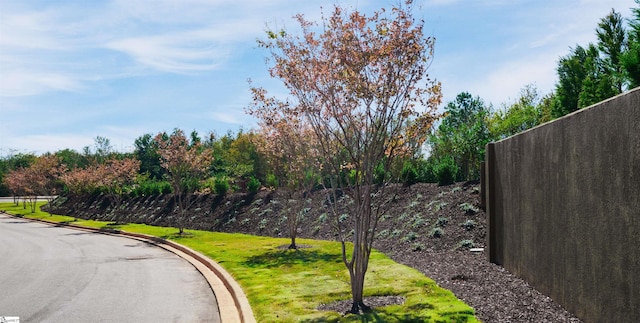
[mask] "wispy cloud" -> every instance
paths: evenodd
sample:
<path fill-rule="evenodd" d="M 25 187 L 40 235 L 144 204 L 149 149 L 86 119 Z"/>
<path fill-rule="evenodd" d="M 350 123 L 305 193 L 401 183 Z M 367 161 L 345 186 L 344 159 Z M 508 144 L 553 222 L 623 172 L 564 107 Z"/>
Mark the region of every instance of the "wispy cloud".
<path fill-rule="evenodd" d="M 91 6 L 81 3 L 61 3 L 57 5 L 41 6 L 34 3 L 8 2 L 0 12 L 0 65 L 2 72 L 0 83 L 0 96 L 29 96 L 51 91 L 76 91 L 83 88 L 84 84 L 93 80 L 138 76 L 150 73 L 163 72 L 185 74 L 211 71 L 228 62 L 239 44 L 254 41 L 264 28 L 266 20 L 281 15 L 285 1 L 268 2 L 258 1 L 208 1 L 200 0 L 178 1 L 127 1 L 117 0 Z M 297 5 L 288 8 L 311 6 L 311 4 Z"/>

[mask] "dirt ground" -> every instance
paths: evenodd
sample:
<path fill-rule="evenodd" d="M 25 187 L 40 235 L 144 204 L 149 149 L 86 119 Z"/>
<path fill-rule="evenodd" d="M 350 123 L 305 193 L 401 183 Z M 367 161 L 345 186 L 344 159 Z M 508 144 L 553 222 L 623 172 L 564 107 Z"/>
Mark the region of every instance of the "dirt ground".
<path fill-rule="evenodd" d="M 476 310 L 478 318 L 484 322 L 581 322 L 577 318 L 566 311 L 559 305 L 501 267 L 488 262 L 483 252 L 471 252 L 469 248 L 485 248 L 486 230 L 486 216 L 479 206 L 479 183 L 472 182 L 443 186 L 419 183 L 408 187 L 398 185 L 391 190 L 395 197 L 380 220 L 374 247 L 398 262 L 417 269 L 433 279 L 441 286 L 449 290 Z M 336 239 L 336 231 L 331 225 L 333 217 L 327 208 L 327 195 L 321 191 L 311 194 L 300 204 L 277 191 L 263 190 L 254 195 L 240 194 L 231 194 L 223 198 L 209 195 L 200 196 L 191 208 L 185 224 L 188 228 L 227 232 L 235 232 L 288 238 L 287 217 L 295 208 L 301 216 L 298 232 L 299 238 Z M 145 223 L 156 225 L 173 225 L 175 220 L 175 206 L 168 196 L 139 197 L 125 201 L 116 212 L 110 211 L 109 202 L 101 196 L 63 197 L 58 200 L 56 212 L 88 219 L 116 220 L 124 222 Z M 397 302 L 402 299 L 392 298 L 365 300 L 375 307 Z M 325 309 L 348 310 L 349 304 L 326 304 Z M 304 205 L 297 209 L 292 205 Z M 344 214 L 344 220 L 348 222 L 348 216 Z"/>

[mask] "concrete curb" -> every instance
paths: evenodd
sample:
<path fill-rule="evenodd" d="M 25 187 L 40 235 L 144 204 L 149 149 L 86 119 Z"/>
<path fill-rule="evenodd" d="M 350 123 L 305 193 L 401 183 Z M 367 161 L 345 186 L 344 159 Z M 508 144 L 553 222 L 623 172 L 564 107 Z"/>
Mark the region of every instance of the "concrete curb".
<path fill-rule="evenodd" d="M 203 276 L 207 281 L 214 293 L 218 305 L 221 322 L 224 323 L 240 322 L 245 323 L 252 323 L 256 322 L 255 318 L 246 296 L 240 286 L 227 271 L 214 261 L 198 252 L 187 247 L 171 241 L 148 235 L 128 232 L 117 230 L 104 230 L 76 225 L 75 224 L 54 222 L 41 219 L 32 219 L 24 217 L 18 217 L 2 211 L 0 213 L 11 217 L 58 226 L 67 227 L 80 230 L 123 237 L 129 238 L 153 244 L 175 254 L 191 263 Z"/>

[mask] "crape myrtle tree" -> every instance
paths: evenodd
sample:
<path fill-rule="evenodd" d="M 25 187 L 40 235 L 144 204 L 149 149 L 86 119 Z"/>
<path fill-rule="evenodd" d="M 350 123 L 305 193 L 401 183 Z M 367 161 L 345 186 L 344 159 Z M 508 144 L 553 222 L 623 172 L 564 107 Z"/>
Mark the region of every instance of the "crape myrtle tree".
<path fill-rule="evenodd" d="M 286 192 L 288 211 L 286 216 L 291 242 L 288 249 L 297 249 L 296 240 L 299 223 L 309 209 L 311 201 L 309 197 L 310 193 L 320 183 L 320 159 L 318 147 L 313 130 L 309 125 L 298 118 L 291 118 L 291 114 L 296 110 L 284 102 L 279 101 L 272 98 L 267 98 L 264 89 L 253 88 L 253 105 L 246 111 L 260 120 L 260 132 L 254 137 L 255 145 L 260 153 L 264 156 L 269 167 L 277 178 L 282 190 Z"/>
<path fill-rule="evenodd" d="M 52 198 L 57 192 L 57 186 L 60 176 L 64 170 L 64 166 L 60 164 L 60 160 L 56 155 L 49 154 L 35 158 L 30 166 L 15 169 L 9 172 L 4 179 L 5 183 L 15 196 L 22 196 L 24 208 L 28 204 L 32 213 L 36 212 L 36 204 L 39 196 L 47 196 L 47 200 L 51 202 Z"/>
<path fill-rule="evenodd" d="M 60 182 L 60 176 L 66 171 L 66 166 L 61 163 L 61 158 L 54 154 L 46 154 L 37 158 L 33 164 L 27 169 L 27 181 L 26 185 L 30 186 L 35 198 L 34 202 L 32 204 L 32 212 L 35 212 L 35 204 L 38 195 L 43 196 L 47 199 L 48 205 L 47 209 L 51 216 L 52 206 L 53 208 L 52 202 L 56 194 L 57 195 Z"/>
<path fill-rule="evenodd" d="M 204 147 L 199 140 L 193 140 L 189 141 L 182 130 L 176 129 L 172 134 L 167 137 L 163 132 L 156 135 L 154 140 L 158 143 L 158 150 L 161 160 L 161 166 L 166 172 L 166 177 L 172 188 L 172 194 L 178 210 L 178 214 L 176 217 L 176 225 L 179 229 L 179 233 L 183 234 L 185 226 L 187 222 L 186 216 L 186 212 L 195 201 L 194 194 L 200 188 L 202 179 L 211 165 L 212 159 L 212 150 Z"/>
<path fill-rule="evenodd" d="M 259 42 L 270 51 L 272 65 L 269 69 L 271 76 L 282 81 L 290 93 L 287 117 L 311 128 L 317 141 L 322 163 L 322 171 L 329 180 L 333 197 L 327 201 L 338 224 L 337 196 L 344 194 L 351 200 L 343 206 L 348 208 L 350 221 L 342 221 L 353 225 L 353 235 L 337 230 L 342 244 L 342 259 L 349 272 L 353 302 L 351 311 L 355 313 L 369 309 L 363 302 L 364 280 L 378 221 L 391 200 L 384 191 L 389 185 L 386 181 L 374 186 L 374 172 L 377 166 L 387 169 L 398 159 L 410 154 L 409 147 L 414 147 L 416 142 L 424 139 L 435 118 L 436 109 L 441 100 L 440 85 L 429 78 L 426 72 L 433 54 L 434 39 L 423 35 L 423 22 L 414 20 L 411 13 L 411 0 L 394 7 L 390 13 L 383 9 L 368 16 L 358 11 L 347 12 L 337 5 L 328 17 L 322 19 L 323 28 L 299 15 L 295 16 L 301 28 L 301 35 L 288 34 L 285 30 L 267 32 L 268 39 Z M 274 99 L 266 96 L 259 96 L 257 101 Z M 352 250 L 347 250 L 349 236 L 352 240 Z M 267 107 L 270 102 L 256 102 L 258 106 L 263 103 Z"/>
<path fill-rule="evenodd" d="M 28 193 L 28 187 L 26 186 L 27 180 L 27 172 L 25 167 L 21 167 L 13 169 L 6 173 L 3 179 L 3 183 L 8 189 L 14 197 L 14 201 L 15 205 L 19 205 L 19 196 L 25 197 Z M 26 199 L 23 199 L 23 206 L 26 210 Z"/>
<path fill-rule="evenodd" d="M 118 213 L 123 199 L 135 183 L 138 175 L 138 171 L 140 167 L 140 161 L 133 158 L 125 158 L 121 159 L 111 158 L 100 164 L 95 168 L 98 184 L 109 198 L 111 205 L 111 216 L 114 221 L 118 221 Z"/>

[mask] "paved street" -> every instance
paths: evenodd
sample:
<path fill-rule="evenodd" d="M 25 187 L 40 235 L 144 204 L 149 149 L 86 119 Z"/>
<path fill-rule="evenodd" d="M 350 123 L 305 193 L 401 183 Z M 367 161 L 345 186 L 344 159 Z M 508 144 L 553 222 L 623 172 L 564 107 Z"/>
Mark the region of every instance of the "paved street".
<path fill-rule="evenodd" d="M 21 322 L 219 322 L 219 316 L 214 295 L 204 278 L 192 265 L 168 251 L 136 240 L 51 226 L 8 217 L 0 214 L 0 316 L 19 316 Z"/>

